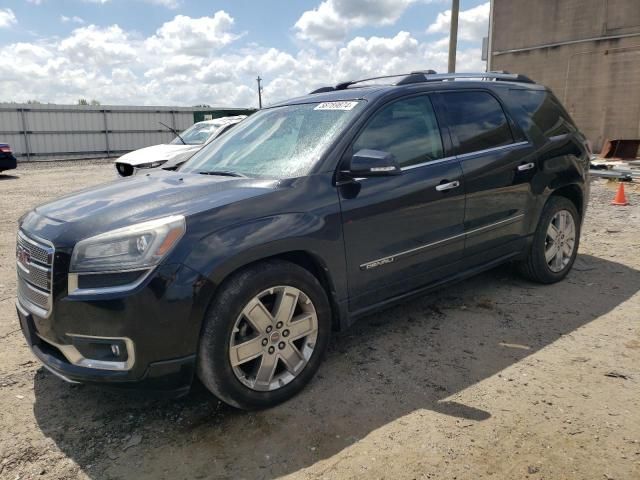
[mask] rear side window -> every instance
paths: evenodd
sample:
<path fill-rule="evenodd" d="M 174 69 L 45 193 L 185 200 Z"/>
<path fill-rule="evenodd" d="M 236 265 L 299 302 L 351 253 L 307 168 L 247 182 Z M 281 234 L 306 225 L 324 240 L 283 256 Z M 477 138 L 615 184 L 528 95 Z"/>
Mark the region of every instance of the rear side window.
<path fill-rule="evenodd" d="M 470 92 L 449 92 L 443 94 L 448 114 L 450 128 L 459 141 L 459 154 L 463 154 L 505 145 L 513 143 L 513 136 L 505 114 L 499 102 L 490 93 L 468 91 Z"/>
<path fill-rule="evenodd" d="M 519 90 L 513 89 L 511 94 L 517 104 L 529 115 L 545 136 L 550 137 L 574 132 L 575 128 L 571 119 L 564 109 L 559 103 L 549 92 L 540 90 Z"/>
<path fill-rule="evenodd" d="M 374 114 L 372 118 L 356 140 L 353 146 L 354 153 L 362 149 L 370 149 L 384 151 L 393 154 L 401 167 L 425 162 L 443 157 L 443 146 L 435 114 L 430 99 L 425 95 L 396 101 L 384 107 Z"/>

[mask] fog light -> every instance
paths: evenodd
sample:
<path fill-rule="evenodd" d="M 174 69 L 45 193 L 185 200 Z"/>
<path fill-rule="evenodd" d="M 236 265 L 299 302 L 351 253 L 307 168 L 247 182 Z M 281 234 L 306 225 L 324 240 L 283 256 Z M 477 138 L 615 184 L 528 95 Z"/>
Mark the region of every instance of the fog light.
<path fill-rule="evenodd" d="M 80 353 L 85 359 L 109 362 L 123 362 L 127 361 L 128 357 L 127 347 L 123 340 L 114 339 L 76 336 L 72 336 L 72 344 Z"/>

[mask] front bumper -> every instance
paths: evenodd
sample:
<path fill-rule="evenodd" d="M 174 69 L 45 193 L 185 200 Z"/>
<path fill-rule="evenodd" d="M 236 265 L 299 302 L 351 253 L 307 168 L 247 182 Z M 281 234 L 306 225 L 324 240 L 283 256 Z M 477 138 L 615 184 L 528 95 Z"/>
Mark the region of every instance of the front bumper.
<path fill-rule="evenodd" d="M 56 295 L 51 312 L 47 317 L 40 316 L 18 299 L 17 308 L 20 325 L 29 347 L 46 368 L 66 381 L 80 383 L 96 383 L 166 392 L 171 395 L 179 395 L 188 393 L 195 372 L 197 341 L 203 312 L 196 300 L 199 287 L 204 283 L 198 274 L 181 265 L 167 265 L 160 268 L 135 290 L 125 294 L 105 296 L 96 295 L 86 298 L 79 298 L 72 295 Z M 83 357 L 74 346 L 76 337 L 106 341 L 116 338 L 129 354 L 120 362 L 104 362 L 98 359 Z"/>

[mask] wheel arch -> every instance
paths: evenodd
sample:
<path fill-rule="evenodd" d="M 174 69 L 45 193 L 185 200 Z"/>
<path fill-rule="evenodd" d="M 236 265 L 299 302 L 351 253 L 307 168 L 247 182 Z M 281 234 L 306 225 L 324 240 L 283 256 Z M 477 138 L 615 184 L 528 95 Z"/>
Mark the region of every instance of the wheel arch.
<path fill-rule="evenodd" d="M 576 184 L 569 184 L 558 188 L 552 191 L 549 197 L 558 196 L 566 198 L 572 202 L 576 207 L 577 210 L 582 218 L 584 211 L 584 196 L 581 188 Z"/>
<path fill-rule="evenodd" d="M 275 260 L 280 260 L 292 263 L 305 269 L 317 279 L 325 292 L 331 308 L 333 330 L 342 330 L 344 315 L 341 309 L 334 280 L 327 265 L 320 256 L 308 250 L 294 249 L 288 249 L 256 257 L 252 255 L 243 254 L 241 258 L 236 258 L 231 261 L 227 262 L 226 268 L 217 268 L 214 280 L 215 287 L 207 303 L 214 301 L 217 292 L 221 287 L 233 274 L 263 262 Z"/>

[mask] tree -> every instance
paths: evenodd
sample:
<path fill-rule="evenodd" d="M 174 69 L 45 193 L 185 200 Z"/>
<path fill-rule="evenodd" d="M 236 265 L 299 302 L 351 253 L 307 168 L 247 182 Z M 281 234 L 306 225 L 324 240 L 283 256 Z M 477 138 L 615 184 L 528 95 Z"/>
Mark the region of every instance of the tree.
<path fill-rule="evenodd" d="M 87 100 L 83 98 L 79 98 L 77 102 L 78 105 L 87 105 L 89 104 Z"/>

